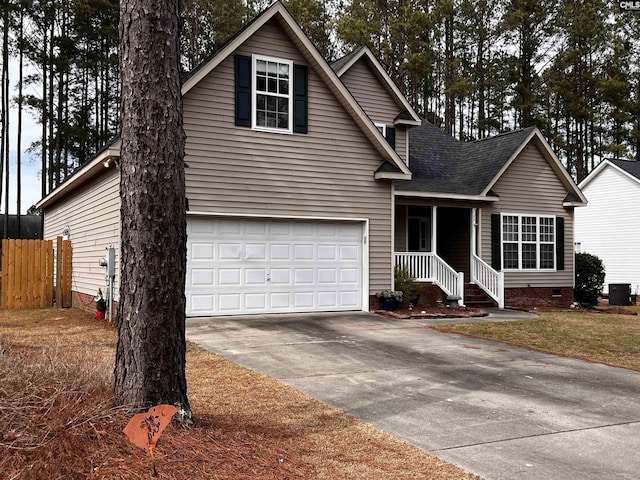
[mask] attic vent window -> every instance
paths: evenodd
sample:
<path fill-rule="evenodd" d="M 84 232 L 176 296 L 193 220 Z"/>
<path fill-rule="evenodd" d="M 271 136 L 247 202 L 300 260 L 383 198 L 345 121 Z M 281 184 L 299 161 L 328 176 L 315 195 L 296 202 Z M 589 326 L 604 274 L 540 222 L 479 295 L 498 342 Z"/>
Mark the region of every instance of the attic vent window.
<path fill-rule="evenodd" d="M 253 79 L 253 95 L 255 108 L 253 112 L 253 128 L 288 133 L 292 132 L 292 120 L 293 98 L 291 94 L 290 82 L 293 69 L 293 62 L 282 59 L 253 55 L 253 69 L 255 73 Z"/>

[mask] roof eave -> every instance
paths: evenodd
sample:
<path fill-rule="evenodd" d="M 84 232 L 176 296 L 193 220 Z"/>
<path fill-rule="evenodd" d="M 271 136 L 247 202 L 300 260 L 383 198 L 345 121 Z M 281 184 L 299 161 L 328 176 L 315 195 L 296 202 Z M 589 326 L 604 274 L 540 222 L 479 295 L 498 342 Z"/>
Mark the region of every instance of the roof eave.
<path fill-rule="evenodd" d="M 418 120 L 414 120 L 398 119 L 399 120 L 394 120 L 394 125 L 400 125 L 415 126 L 419 126 L 423 123 L 422 122 Z"/>
<path fill-rule="evenodd" d="M 407 181 L 412 179 L 412 174 L 403 173 L 397 172 L 385 172 L 379 171 L 381 172 L 375 172 L 374 179 L 379 180 L 398 180 Z"/>
<path fill-rule="evenodd" d="M 120 157 L 120 142 L 118 141 L 100 153 L 86 164 L 82 168 L 79 172 L 50 193 L 45 197 L 36 203 L 36 208 L 40 209 L 45 208 L 61 197 L 81 184 L 89 177 L 91 177 L 110 166 L 107 162 L 111 159 Z"/>
<path fill-rule="evenodd" d="M 419 191 L 399 190 L 395 189 L 394 196 L 428 198 L 454 200 L 462 200 L 478 202 L 487 202 L 494 203 L 500 201 L 499 197 L 482 195 L 474 195 L 458 194 L 438 192 L 427 192 Z"/>

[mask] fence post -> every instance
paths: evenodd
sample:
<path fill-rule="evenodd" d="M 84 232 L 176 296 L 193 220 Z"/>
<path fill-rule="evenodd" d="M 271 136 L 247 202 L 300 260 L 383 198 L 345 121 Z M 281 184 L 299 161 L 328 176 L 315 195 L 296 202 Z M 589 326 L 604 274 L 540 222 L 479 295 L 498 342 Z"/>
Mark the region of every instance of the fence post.
<path fill-rule="evenodd" d="M 8 281 L 9 277 L 8 272 L 8 265 L 9 245 L 7 239 L 2 239 L 2 281 L 0 289 L 0 308 L 6 309 L 8 304 Z"/>
<path fill-rule="evenodd" d="M 43 257 L 42 266 L 46 265 L 46 269 L 43 266 L 46 276 L 43 283 L 44 291 L 43 300 L 44 298 L 44 304 L 43 308 L 51 308 L 53 305 L 53 279 L 54 281 L 53 272 L 53 242 L 49 240 L 45 244 L 45 248 L 43 248 Z"/>

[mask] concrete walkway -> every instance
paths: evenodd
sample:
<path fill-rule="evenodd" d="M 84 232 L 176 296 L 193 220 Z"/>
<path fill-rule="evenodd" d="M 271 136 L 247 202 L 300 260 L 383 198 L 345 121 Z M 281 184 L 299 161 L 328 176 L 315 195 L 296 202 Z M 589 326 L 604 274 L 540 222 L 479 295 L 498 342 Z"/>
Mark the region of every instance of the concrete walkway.
<path fill-rule="evenodd" d="M 429 320 L 394 320 L 364 313 L 346 314 L 308 314 L 187 319 L 187 338 L 241 365 L 269 375 L 398 436 L 484 478 L 493 480 L 532 479 L 638 479 L 640 469 L 640 373 L 546 354 L 451 334 L 443 334 L 428 328 Z M 505 321 L 526 317 L 522 312 L 499 312 L 473 321 Z"/>

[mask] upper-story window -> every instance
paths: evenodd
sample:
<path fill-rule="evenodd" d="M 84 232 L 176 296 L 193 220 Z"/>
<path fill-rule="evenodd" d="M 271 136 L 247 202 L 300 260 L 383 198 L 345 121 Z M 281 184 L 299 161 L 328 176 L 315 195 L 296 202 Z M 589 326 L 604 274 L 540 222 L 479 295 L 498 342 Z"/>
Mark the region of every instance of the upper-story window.
<path fill-rule="evenodd" d="M 502 214 L 502 249 L 503 269 L 519 269 L 526 270 L 537 269 L 555 269 L 556 247 L 555 229 L 556 219 L 552 216 Z"/>
<path fill-rule="evenodd" d="M 291 82 L 293 69 L 293 62 L 288 60 L 257 55 L 253 55 L 253 103 L 255 107 L 252 112 L 252 128 L 292 133 L 293 115 L 293 99 Z"/>
<path fill-rule="evenodd" d="M 392 148 L 395 149 L 396 145 L 395 139 L 396 135 L 395 127 L 389 126 L 383 123 L 374 122 L 375 126 L 378 130 L 385 138 Z"/>

